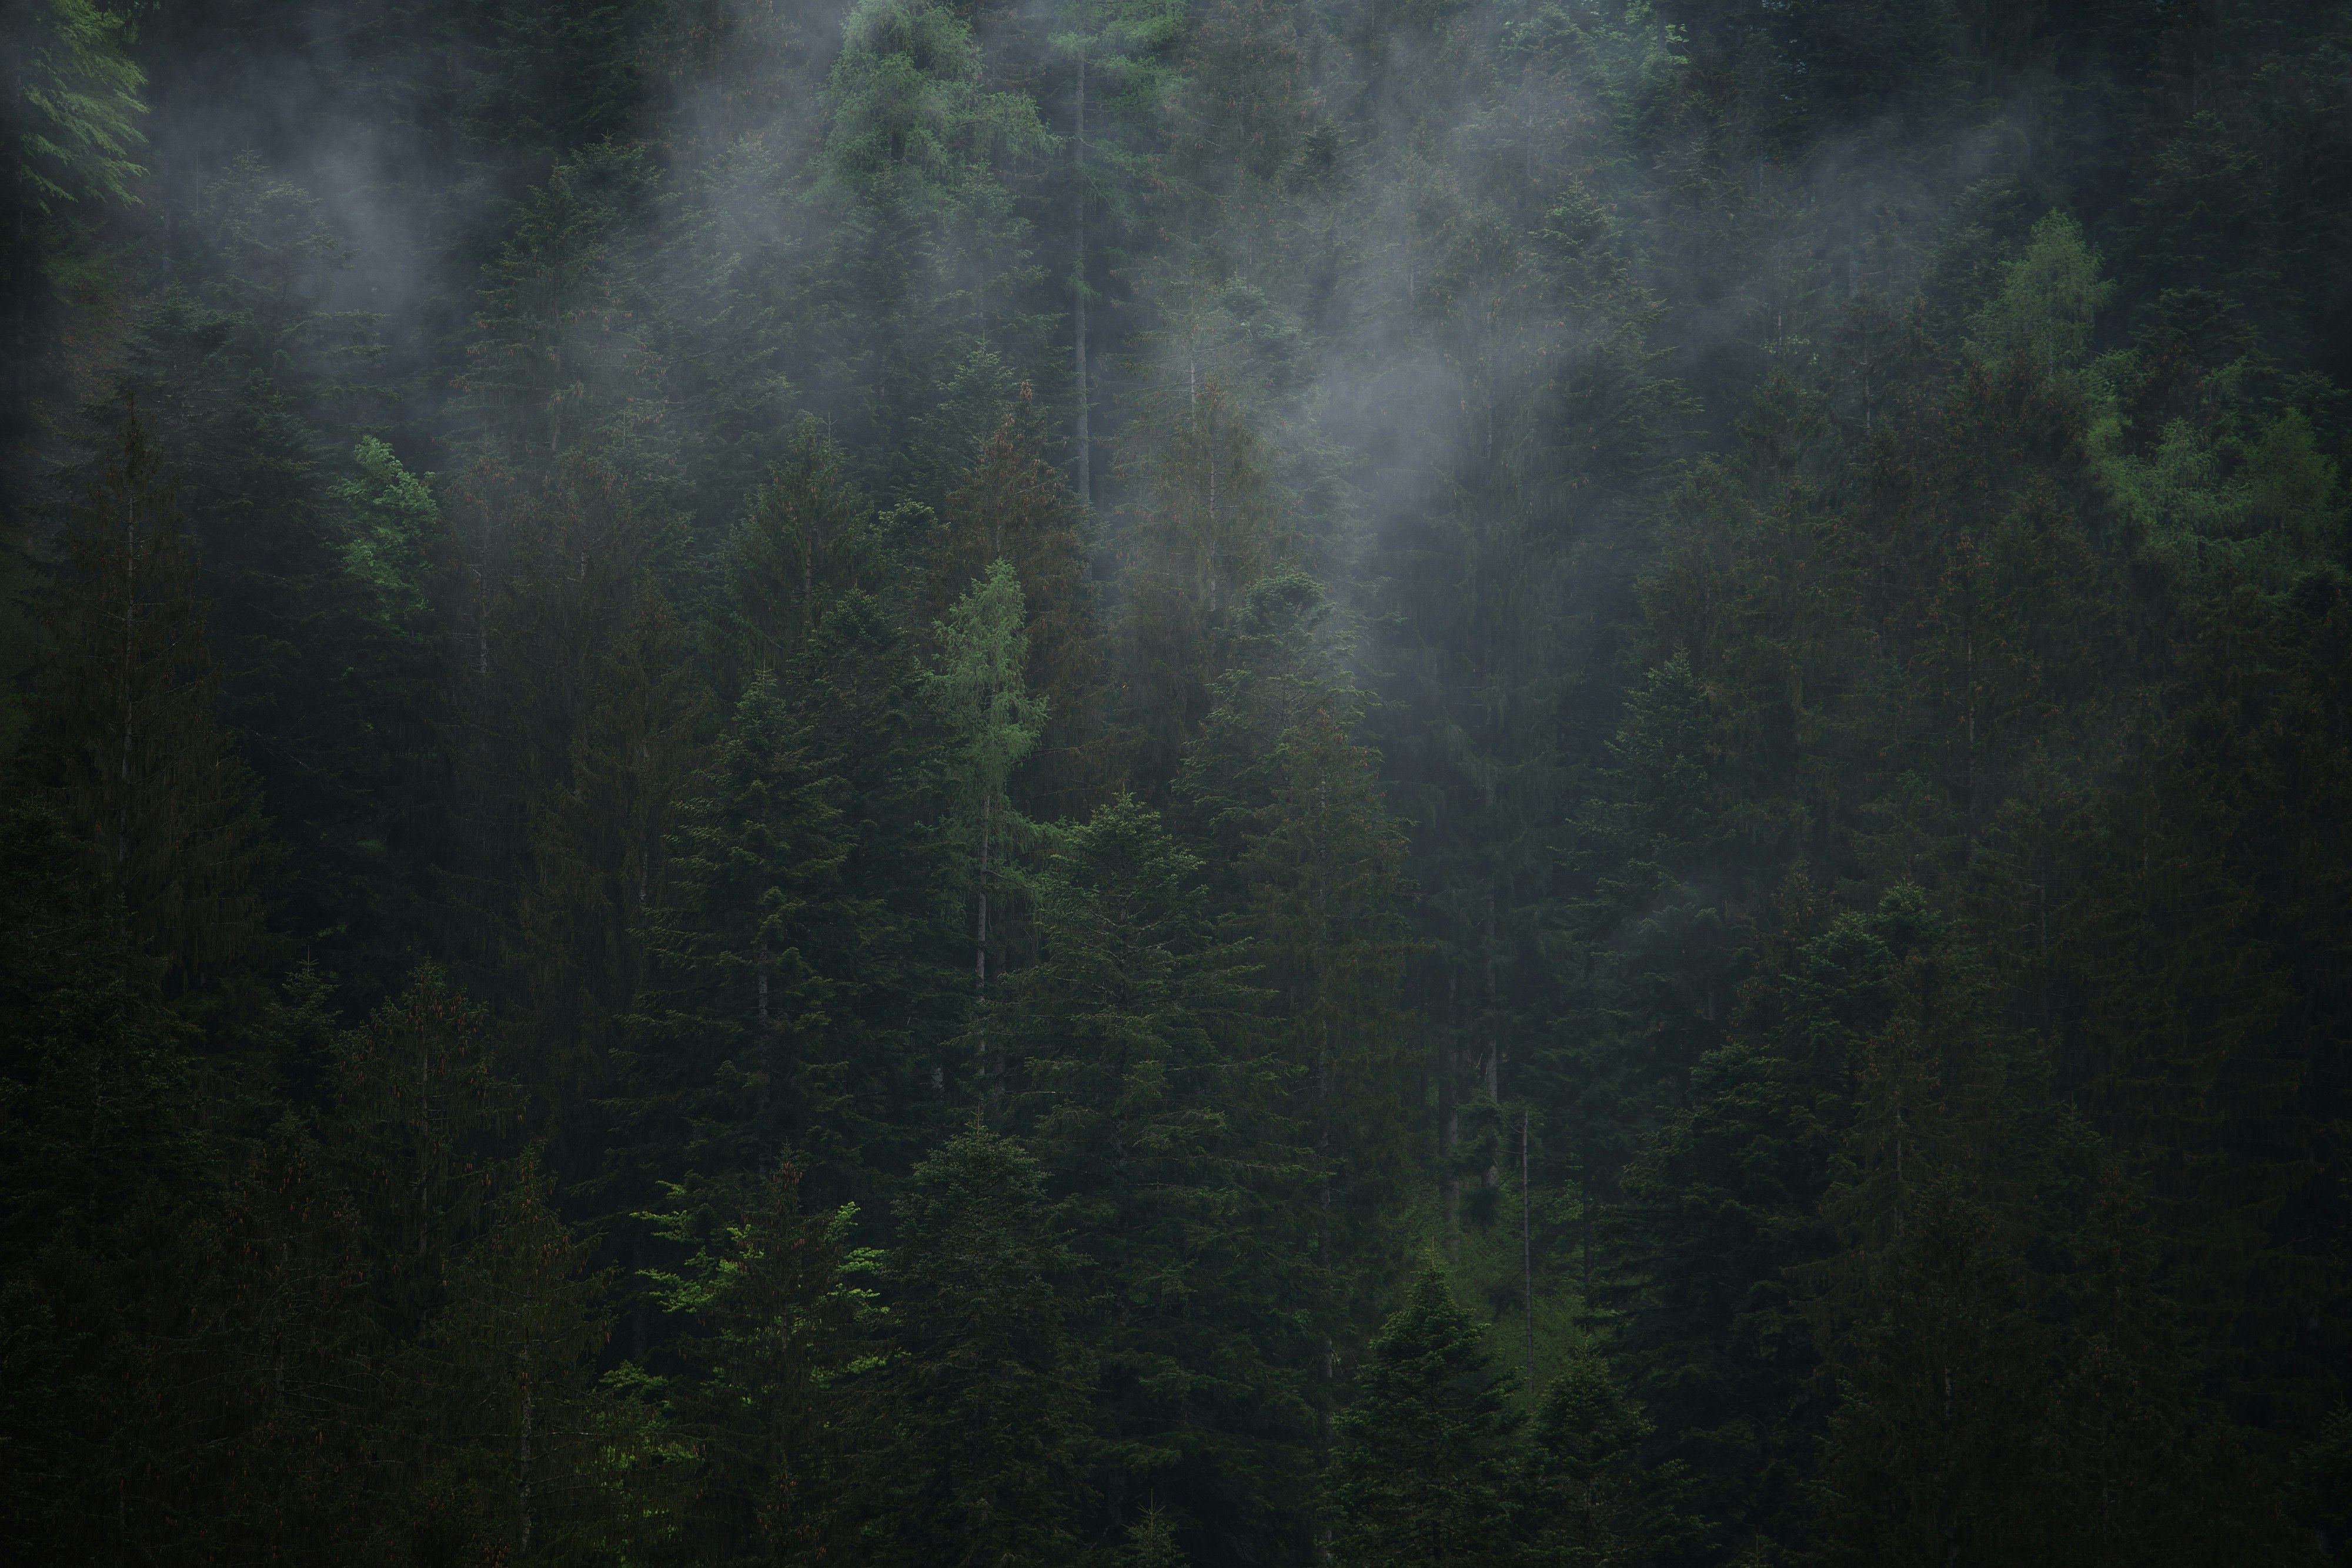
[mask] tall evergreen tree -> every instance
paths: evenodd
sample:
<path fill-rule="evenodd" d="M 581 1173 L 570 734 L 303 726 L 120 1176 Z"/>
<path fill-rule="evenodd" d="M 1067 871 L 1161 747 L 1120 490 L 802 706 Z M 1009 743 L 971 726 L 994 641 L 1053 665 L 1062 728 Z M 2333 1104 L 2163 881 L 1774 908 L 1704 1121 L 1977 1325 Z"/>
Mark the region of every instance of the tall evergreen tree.
<path fill-rule="evenodd" d="M 1524 1460 L 1518 1530 L 1526 1563 L 1593 1568 L 1604 1563 L 1645 1563 L 1673 1561 L 1696 1544 L 1696 1522 L 1681 1511 L 1685 1476 L 1676 1464 L 1648 1464 L 1641 1451 L 1654 1429 L 1621 1391 L 1600 1358 L 1587 1354 L 1548 1388 L 1536 1413 Z"/>
<path fill-rule="evenodd" d="M 1124 797 L 1066 833 L 1036 883 L 1039 961 L 1008 975 L 979 1016 L 1006 1063 L 1001 1117 L 1034 1148 L 1055 1202 L 1090 1266 L 1093 1298 L 1083 1329 L 1099 1366 L 1090 1458 L 1114 1528 L 1153 1496 L 1195 1519 L 1195 1561 L 1300 1551 L 1307 1479 L 1298 1439 L 1313 1424 L 1304 1375 L 1322 1349 L 1299 1307 L 1308 1297 L 1303 1188 L 1310 1172 L 1288 1098 L 1299 1068 L 1262 1049 L 1261 994 L 1248 984 L 1244 953 L 1212 925 L 1198 861 L 1169 836 L 1153 813 Z"/>
<path fill-rule="evenodd" d="M 1497 1560 L 1510 1536 L 1507 1478 L 1523 1417 L 1509 1408 L 1507 1381 L 1486 1354 L 1482 1330 L 1454 1301 L 1443 1270 L 1432 1262 L 1414 1279 L 1407 1303 L 1389 1320 L 1356 1375 L 1356 1398 L 1339 1420 L 1325 1495 L 1332 1515 L 1331 1558 L 1343 1564 L 1463 1564 Z"/>
<path fill-rule="evenodd" d="M 214 712 L 221 679 L 207 645 L 194 557 L 157 452 L 134 410 L 127 410 L 116 434 L 116 451 L 77 513 L 68 540 L 76 580 L 52 605 L 52 649 L 38 688 L 32 752 L 38 782 L 53 794 L 69 827 L 87 845 L 92 871 L 123 902 L 150 949 L 171 964 L 178 984 L 194 985 L 211 965 L 234 956 L 258 937 L 261 913 L 257 875 L 262 850 L 260 804 L 249 773 Z"/>
<path fill-rule="evenodd" d="M 1046 1201 L 1037 1165 L 1014 1143 L 981 1127 L 953 1136 L 917 1168 L 899 1207 L 901 1242 L 886 1274 L 891 1326 L 889 1361 L 876 1373 L 888 1428 L 881 1435 L 879 1514 L 867 1528 L 885 1561 L 896 1563 L 1054 1564 L 1079 1561 L 1080 1460 L 1090 1362 L 1068 1323 L 1077 1259 Z"/>

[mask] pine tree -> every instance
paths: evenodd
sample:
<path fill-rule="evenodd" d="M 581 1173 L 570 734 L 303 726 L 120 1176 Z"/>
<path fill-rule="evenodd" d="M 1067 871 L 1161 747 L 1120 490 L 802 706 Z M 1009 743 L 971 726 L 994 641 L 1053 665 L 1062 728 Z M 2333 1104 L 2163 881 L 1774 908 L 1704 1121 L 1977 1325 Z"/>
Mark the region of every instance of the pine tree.
<path fill-rule="evenodd" d="M 1507 1381 L 1490 1361 L 1482 1329 L 1454 1301 L 1444 1272 L 1432 1262 L 1413 1281 L 1408 1301 L 1376 1337 L 1355 1377 L 1356 1397 L 1338 1421 L 1325 1489 L 1332 1560 L 1349 1568 L 1480 1563 L 1497 1560 L 1509 1539 L 1507 1471 L 1515 1458 L 1521 1416 L 1509 1409 Z"/>

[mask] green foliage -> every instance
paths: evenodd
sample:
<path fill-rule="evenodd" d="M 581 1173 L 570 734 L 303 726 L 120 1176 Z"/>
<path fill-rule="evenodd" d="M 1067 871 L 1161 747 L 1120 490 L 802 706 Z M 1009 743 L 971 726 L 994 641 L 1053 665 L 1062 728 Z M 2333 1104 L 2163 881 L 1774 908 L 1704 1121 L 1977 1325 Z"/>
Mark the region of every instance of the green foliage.
<path fill-rule="evenodd" d="M 2113 285 L 2100 278 L 2101 257 L 2084 240 L 2080 225 L 2066 214 L 2053 211 L 2037 222 L 2025 252 L 2008 266 L 1997 294 L 1973 318 L 1970 351 L 1992 360 L 2023 355 L 2047 376 L 2079 366 L 2089 351 L 2095 313 L 2113 296 Z"/>
<path fill-rule="evenodd" d="M 1588 1354 L 1553 1382 L 1538 1405 L 1523 1463 L 1520 1532 L 1524 1562 L 1595 1568 L 1600 1564 L 1671 1562 L 1688 1552 L 1700 1531 L 1698 1522 L 1680 1511 L 1687 1478 L 1677 1465 L 1646 1463 L 1641 1451 L 1654 1430 L 1620 1390 L 1605 1364 Z"/>
<path fill-rule="evenodd" d="M 1072 1278 L 1079 1262 L 1046 1203 L 1038 1166 L 1017 1144 L 980 1127 L 951 1137 L 916 1168 L 901 1205 L 903 1241 L 885 1271 L 892 1352 L 884 1365 L 861 1376 L 887 1399 L 876 1516 L 866 1528 L 887 1563 L 1050 1564 L 1074 1561 L 1083 1487 L 1078 1469 L 1089 1369 L 1085 1349 L 1070 1330 Z"/>
<path fill-rule="evenodd" d="M 139 6 L 29 0 L 7 9 L 0 663 L 0 1438 L 16 1473 L 0 1523 L 9 1561 L 1176 1564 L 2315 1562 L 2337 1556 L 2352 1306 L 2352 589 L 2350 20 L 2341 5 L 1991 5 L 1947 0 L 1207 0 L 951 7 L 927 0 L 246 0 Z"/>
<path fill-rule="evenodd" d="M 1443 1270 L 1431 1263 L 1412 1281 L 1408 1303 L 1389 1320 L 1355 1374 L 1355 1398 L 1336 1424 L 1325 1495 L 1334 1521 L 1332 1560 L 1349 1565 L 1439 1564 L 1492 1560 L 1511 1538 L 1507 1473 L 1522 1417 L 1507 1408 L 1507 1382 L 1487 1357 L 1478 1326 L 1454 1301 Z"/>
<path fill-rule="evenodd" d="M 50 654 L 39 678 L 30 747 L 34 781 L 54 798 L 86 852 L 93 876 L 121 897 L 150 949 L 171 964 L 184 987 L 254 940 L 259 910 L 255 886 L 262 829 L 259 797 L 215 712 L 221 679 L 206 641 L 195 563 L 160 455 L 133 409 L 125 410 L 113 456 L 78 510 L 68 539 L 75 580 L 49 607 Z"/>
<path fill-rule="evenodd" d="M 829 606 L 845 592 L 877 590 L 887 578 L 883 545 L 859 497 L 844 477 L 842 454 L 814 418 L 803 419 L 785 461 L 771 468 L 736 535 L 729 562 L 729 586 L 736 622 L 726 655 L 731 675 L 745 680 L 752 670 L 792 668 Z"/>
<path fill-rule="evenodd" d="M 138 127 L 148 108 L 141 97 L 147 78 L 124 47 L 132 31 L 131 21 L 88 0 L 36 0 L 11 18 L 10 115 L 16 181 L 44 216 L 53 214 L 52 203 L 79 203 L 90 199 L 133 200 L 131 184 L 146 172 L 131 159 L 147 139 Z"/>
<path fill-rule="evenodd" d="M 835 1549 L 845 1528 L 844 1465 L 851 1452 L 857 1342 L 874 1293 L 860 1283 L 875 1257 L 847 1245 L 856 1211 L 846 1206 L 830 1215 L 801 1213 L 799 1172 L 787 1163 L 750 1180 L 698 1189 L 672 1183 L 673 1210 L 643 1216 L 664 1240 L 695 1249 L 677 1270 L 647 1272 L 665 1312 L 684 1315 L 693 1326 L 673 1352 L 685 1370 L 667 1384 L 665 1437 L 689 1445 L 697 1461 L 691 1499 L 677 1522 L 714 1562 L 814 1563 Z"/>
<path fill-rule="evenodd" d="M 1307 1374 L 1316 1352 L 1306 1236 L 1308 1160 L 1293 1105 L 1299 1066 L 1261 1048 L 1262 993 L 1248 984 L 1244 952 L 1212 926 L 1198 861 L 1132 798 L 1120 798 L 1065 834 L 1035 885 L 1039 961 L 1007 976 L 978 1016 L 1005 1069 L 999 1117 L 1034 1150 L 1055 1207 L 1090 1268 L 1086 1336 L 1098 1366 L 1090 1458 L 1098 1486 L 1110 1497 L 1155 1497 L 1207 1529 L 1296 1542 L 1307 1499 L 1299 1437 L 1312 1427 Z"/>
<path fill-rule="evenodd" d="M 383 441 L 372 436 L 363 437 L 352 455 L 362 476 L 343 482 L 337 491 L 348 519 L 344 559 L 345 570 L 373 590 L 379 603 L 378 614 L 386 621 L 402 620 L 429 612 L 428 592 L 446 536 L 437 504 L 431 494 L 431 475 L 420 478 L 407 470 Z"/>

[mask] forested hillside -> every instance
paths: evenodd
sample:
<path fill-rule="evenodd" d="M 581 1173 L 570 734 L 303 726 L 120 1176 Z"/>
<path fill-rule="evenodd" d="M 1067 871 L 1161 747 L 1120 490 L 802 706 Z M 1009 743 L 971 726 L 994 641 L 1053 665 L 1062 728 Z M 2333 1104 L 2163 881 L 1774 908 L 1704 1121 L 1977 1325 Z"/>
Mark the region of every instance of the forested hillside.
<path fill-rule="evenodd" d="M 0 543 L 0 1552 L 17 1563 L 829 1564 L 844 1568 L 1392 1568 L 2352 1563 L 2352 3 L 2316 0 L 18 0 L 0 10 L 7 163 Z"/>

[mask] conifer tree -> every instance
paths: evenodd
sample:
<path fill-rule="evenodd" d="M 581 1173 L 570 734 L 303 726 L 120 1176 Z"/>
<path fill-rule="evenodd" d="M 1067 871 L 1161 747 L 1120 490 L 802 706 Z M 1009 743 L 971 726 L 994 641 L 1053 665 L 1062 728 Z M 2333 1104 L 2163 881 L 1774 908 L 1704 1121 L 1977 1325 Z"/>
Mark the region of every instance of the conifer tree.
<path fill-rule="evenodd" d="M 0 1140 L 0 1175 L 8 1200 L 0 1209 L 0 1332 L 6 1335 L 10 1391 L 0 1410 L 7 1447 L 19 1452 L 28 1483 L 0 1502 L 0 1529 L 14 1551 L 64 1559 L 100 1545 L 128 1551 L 159 1531 L 143 1487 L 136 1509 L 101 1507 L 104 1496 L 125 1501 L 130 1476 L 155 1458 L 154 1423 L 173 1405 L 159 1384 L 147 1297 L 185 1295 L 191 1276 L 176 1234 L 188 1217 L 183 1191 L 197 1152 L 180 1119 L 193 1070 L 180 1031 L 169 1029 L 155 980 L 161 961 L 147 956 L 110 887 L 91 875 L 88 846 L 68 831 L 55 806 L 33 794 L 0 808 L 0 1094 L 5 1094 L 6 1136 Z"/>
<path fill-rule="evenodd" d="M 527 977 L 537 1051 L 532 1085 L 562 1121 L 588 1115 L 583 1100 L 608 1091 L 608 1061 L 620 1019 L 631 1012 L 644 978 L 648 926 L 669 895 L 670 833 L 698 764 L 699 705 L 689 687 L 681 637 L 659 592 L 647 587 L 625 632 L 600 662 L 591 708 L 572 739 L 566 779 L 544 801 L 534 838 L 534 868 L 520 907 L 513 970 Z"/>
<path fill-rule="evenodd" d="M 648 930 L 654 981 L 631 1018 L 625 1079 L 633 1162 L 645 1182 L 678 1151 L 709 1174 L 753 1172 L 775 1146 L 815 1143 L 833 1159 L 820 1073 L 832 1056 L 826 1036 L 845 978 L 823 967 L 832 925 L 860 906 L 842 878 L 854 841 L 840 805 L 841 781 L 821 770 L 772 672 L 755 674 L 692 798 L 682 800 L 672 842 L 674 891 Z"/>
<path fill-rule="evenodd" d="M 853 1403 L 871 1383 L 850 1378 L 870 1293 L 858 1281 L 873 1260 L 848 1246 L 856 1211 L 850 1205 L 828 1214 L 802 1212 L 800 1172 L 784 1161 L 752 1178 L 671 1184 L 667 1198 L 677 1207 L 649 1217 L 666 1241 L 693 1249 L 676 1269 L 646 1271 L 666 1312 L 684 1317 L 688 1325 L 674 1352 L 687 1372 L 673 1383 L 667 1402 L 667 1428 L 697 1445 L 698 1472 L 682 1519 L 702 1550 L 727 1563 L 805 1563 L 825 1560 L 845 1547 L 862 1493 L 850 1469 L 873 1432 L 859 1422 Z"/>
<path fill-rule="evenodd" d="M 35 710 L 34 763 L 71 830 L 88 847 L 92 872 L 125 905 L 149 948 L 169 963 L 183 987 L 249 946 L 260 933 L 256 877 L 262 851 L 260 804 L 249 774 L 213 711 L 221 679 L 207 646 L 194 559 L 158 453 L 134 409 L 127 409 L 116 433 L 114 453 L 76 514 L 68 541 L 75 578 L 50 612 L 51 649 Z"/>
<path fill-rule="evenodd" d="M 564 1560 L 630 1536 L 632 1510 L 657 1500 L 648 1493 L 628 1499 L 623 1490 L 631 1461 L 644 1458 L 640 1412 L 609 1399 L 593 1383 L 594 1361 L 608 1335 L 604 1281 L 589 1271 L 587 1249 L 555 1212 L 549 1177 L 529 1154 L 500 1182 L 475 1238 L 445 1262 L 447 1298 L 423 1343 L 396 1352 L 395 1375 L 405 1375 L 399 1421 L 406 1467 L 402 1505 L 376 1528 L 378 1535 L 404 1534 L 407 1550 L 419 1555 L 481 1553 L 520 1562 Z"/>
<path fill-rule="evenodd" d="M 515 228 L 489 266 L 471 364 L 461 384 L 478 449 L 489 460 L 527 476 L 544 476 L 568 454 L 588 453 L 633 479 L 657 476 L 664 465 L 659 358 L 644 340 L 641 261 L 633 241 L 654 177 L 638 148 L 603 141 L 562 149 L 564 155 L 522 207 Z"/>
<path fill-rule="evenodd" d="M 1297 1542 L 1309 1487 L 1300 1439 L 1314 1425 L 1305 1372 L 1327 1349 L 1301 1306 L 1312 1294 L 1302 1231 L 1311 1170 L 1291 1101 L 1300 1068 L 1263 1049 L 1263 994 L 1249 983 L 1244 951 L 1212 924 L 1199 862 L 1141 805 L 1123 796 L 1065 835 L 1035 883 L 1038 961 L 1007 975 L 979 1017 L 1006 1064 L 1000 1117 L 1034 1149 L 1057 1209 L 1090 1266 L 1094 1297 L 1082 1326 L 1100 1368 L 1090 1460 L 1114 1524 L 1147 1495 L 1181 1511 L 1209 1534 Z"/>
<path fill-rule="evenodd" d="M 1483 1330 L 1454 1301 L 1444 1272 L 1432 1262 L 1414 1278 L 1408 1300 L 1373 1341 L 1355 1377 L 1356 1397 L 1338 1421 L 1325 1486 L 1332 1561 L 1351 1568 L 1467 1564 L 1497 1561 L 1510 1538 L 1507 1481 L 1523 1417 L 1509 1408 L 1507 1382 L 1486 1351 Z"/>
<path fill-rule="evenodd" d="M 1279 1019 L 1270 1044 L 1290 1078 L 1295 1124 L 1312 1146 L 1320 1175 L 1299 1193 L 1307 1207 L 1297 1218 L 1312 1239 L 1326 1291 L 1321 1332 L 1354 1343 L 1373 1330 L 1372 1293 L 1384 1291 L 1386 1224 L 1407 1189 L 1412 1169 L 1409 1051 L 1412 1022 L 1402 1008 L 1402 972 L 1410 950 L 1405 929 L 1404 835 L 1379 793 L 1377 756 L 1349 737 L 1363 698 L 1338 672 L 1328 596 L 1312 578 L 1288 572 L 1254 584 L 1235 622 L 1232 667 L 1217 681 L 1217 700 L 1171 788 L 1190 843 L 1204 852 L 1213 898 L 1231 928 L 1248 935 Z"/>
<path fill-rule="evenodd" d="M 371 1291 L 387 1333 L 396 1340 L 421 1343 L 446 1296 L 450 1262 L 499 1191 L 502 1164 L 518 1143 L 520 1108 L 510 1086 L 498 1076 L 486 1016 L 431 965 L 419 967 L 401 995 L 383 1003 L 338 1049 L 327 1147 L 340 1182 L 354 1207 L 371 1274 Z"/>
<path fill-rule="evenodd" d="M 1024 93 L 986 90 L 983 54 L 967 17 L 928 0 L 860 0 L 843 20 L 843 45 L 827 76 L 823 97 L 831 116 L 815 165 L 814 202 L 835 221 L 823 248 L 824 316 L 813 335 L 813 389 L 855 440 L 899 463 L 911 428 L 972 350 L 1033 339 L 1024 294 L 1028 228 L 998 167 L 1044 150 L 1046 136 L 1034 102 Z"/>
<path fill-rule="evenodd" d="M 1165 0 L 1074 0 L 1061 8 L 1052 42 L 1070 62 L 1071 267 L 1072 366 L 1074 375 L 1076 489 L 1082 505 L 1094 505 L 1094 368 L 1087 330 L 1095 296 L 1093 278 L 1106 251 L 1115 254 L 1120 228 L 1135 220 L 1134 190 L 1148 165 L 1137 147 L 1154 119 L 1152 98 L 1166 91 L 1163 52 L 1181 32 L 1184 7 Z"/>
<path fill-rule="evenodd" d="M 4 26 L 10 63 L 1 104 L 8 178 L 0 206 L 8 292 L 7 356 L 10 367 L 0 403 L 0 428 L 11 443 L 23 439 L 35 396 L 55 385 L 57 328 L 72 319 L 65 282 L 110 204 L 135 203 L 134 187 L 147 171 L 138 160 L 147 138 L 141 125 L 149 110 L 148 78 L 129 46 L 134 35 L 127 20 L 91 0 L 49 0 L 12 12 Z"/>
<path fill-rule="evenodd" d="M 1098 801 L 1111 780 L 1111 760 L 1098 730 L 1104 696 L 1101 646 L 1081 507 L 1062 476 L 1044 460 L 1040 411 L 1025 383 L 1005 412 L 968 476 L 945 500 L 941 525 L 932 542 L 924 592 L 926 605 L 934 617 L 984 576 L 992 561 L 1008 560 L 1017 576 L 1026 610 L 1027 676 L 1045 706 L 1037 751 L 1015 796 L 1025 810 L 1041 817 L 1076 816 Z"/>
<path fill-rule="evenodd" d="M 755 669 L 784 670 L 793 667 L 827 606 L 842 592 L 882 588 L 884 565 L 880 540 L 870 525 L 863 501 L 845 478 L 842 453 L 813 417 L 804 417 L 782 462 L 772 466 L 736 536 L 729 562 L 729 589 L 735 623 L 725 659 L 734 680 L 746 680 Z"/>
<path fill-rule="evenodd" d="M 1287 497 L 1275 482 L 1258 423 L 1214 375 L 1198 381 L 1189 368 L 1182 399 L 1163 393 L 1170 407 L 1147 410 L 1127 442 L 1148 451 L 1149 504 L 1126 540 L 1132 693 L 1127 719 L 1140 731 L 1137 762 L 1145 777 L 1163 777 L 1175 771 L 1182 748 L 1204 722 L 1235 635 L 1255 584 L 1300 554 Z"/>
<path fill-rule="evenodd" d="M 1538 1407 L 1524 1460 L 1517 1531 L 1522 1543 L 1520 1560 L 1534 1564 L 1599 1568 L 1602 1563 L 1635 1565 L 1670 1561 L 1695 1543 L 1694 1522 L 1678 1509 L 1683 1478 L 1678 1465 L 1648 1465 L 1640 1452 L 1654 1429 L 1618 1387 L 1604 1363 L 1588 1352 L 1549 1386 Z"/>
<path fill-rule="evenodd" d="M 879 1462 L 879 1516 L 867 1529 L 880 1540 L 882 1560 L 896 1564 L 994 1564 L 1043 1568 L 1080 1561 L 1077 1529 L 1083 1489 L 1079 1469 L 1092 1366 L 1067 1322 L 1078 1261 L 1045 1197 L 1038 1166 L 1014 1142 L 977 1126 L 950 1139 L 917 1167 L 898 1208 L 900 1240 L 885 1272 L 891 1359 L 875 1375 L 889 1424 Z"/>

